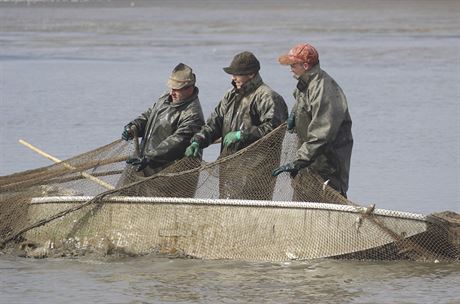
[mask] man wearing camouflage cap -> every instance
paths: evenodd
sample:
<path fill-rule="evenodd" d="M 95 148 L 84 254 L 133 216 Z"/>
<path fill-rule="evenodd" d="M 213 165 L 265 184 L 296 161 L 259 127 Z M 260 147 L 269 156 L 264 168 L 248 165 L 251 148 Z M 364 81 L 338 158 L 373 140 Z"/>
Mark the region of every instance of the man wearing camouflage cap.
<path fill-rule="evenodd" d="M 318 52 L 311 44 L 299 44 L 292 48 L 288 54 L 279 57 L 279 63 L 283 65 L 290 65 L 291 72 L 298 81 L 294 94 L 296 102 L 288 119 L 288 130 L 297 133 L 301 145 L 297 152 L 295 161 L 284 165 L 274 170 L 272 175 L 276 176 L 283 172 L 290 172 L 293 177 L 302 169 L 308 168 L 317 173 L 333 188 L 345 196 L 348 189 L 350 163 L 353 141 L 351 130 L 352 123 L 345 95 L 337 83 L 324 71 L 320 68 Z"/>
<path fill-rule="evenodd" d="M 205 124 L 198 133 L 193 136 L 191 144 L 187 149 L 185 155 L 190 157 L 197 156 L 200 149 L 205 148 L 222 137 L 221 146 L 221 156 L 231 154 L 246 147 L 266 135 L 285 121 L 288 115 L 287 106 L 283 98 L 264 83 L 259 73 L 260 63 L 253 53 L 246 51 L 235 55 L 229 67 L 222 68 L 225 72 L 231 75 L 233 88 L 226 93 L 218 104 Z M 221 186 L 221 198 L 248 198 L 249 193 L 243 197 L 239 194 L 236 188 L 230 189 L 224 194 Z M 223 181 L 221 173 L 221 183 L 231 181 Z M 252 187 L 248 183 L 246 187 Z"/>
<path fill-rule="evenodd" d="M 133 166 L 138 171 L 142 171 L 145 176 L 151 176 L 171 164 L 176 160 L 182 158 L 193 134 L 199 131 L 204 122 L 202 110 L 198 96 L 198 89 L 195 85 L 196 77 L 191 68 L 183 63 L 179 63 L 173 70 L 167 82 L 170 91 L 164 94 L 145 112 L 125 126 L 122 135 L 123 140 L 131 140 L 136 134 L 142 138 L 138 157 L 128 159 L 127 163 Z"/>

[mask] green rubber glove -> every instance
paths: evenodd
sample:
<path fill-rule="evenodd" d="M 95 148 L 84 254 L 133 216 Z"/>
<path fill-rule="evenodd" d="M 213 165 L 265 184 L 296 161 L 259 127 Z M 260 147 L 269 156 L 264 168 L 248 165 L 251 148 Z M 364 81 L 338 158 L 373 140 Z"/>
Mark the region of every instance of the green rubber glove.
<path fill-rule="evenodd" d="M 225 136 L 224 141 L 223 143 L 225 147 L 229 146 L 229 145 L 237 142 L 241 140 L 241 131 L 233 131 L 235 132 L 230 132 Z"/>
<path fill-rule="evenodd" d="M 134 137 L 133 127 L 136 128 L 134 124 L 130 123 L 126 125 L 123 130 L 122 136 L 121 136 L 123 140 L 127 141 L 133 139 Z"/>
<path fill-rule="evenodd" d="M 134 166 L 137 172 L 141 171 L 148 166 L 149 162 L 149 160 L 148 158 L 144 156 L 145 157 L 135 158 L 130 158 L 125 162 L 131 165 Z"/>
<path fill-rule="evenodd" d="M 187 148 L 185 152 L 185 156 L 190 157 L 197 157 L 200 149 L 199 144 L 197 142 L 193 141 Z"/>
<path fill-rule="evenodd" d="M 310 161 L 302 160 L 296 160 L 296 161 L 289 163 L 288 163 L 277 168 L 272 172 L 272 176 L 276 177 L 277 176 L 283 172 L 287 172 L 290 173 L 291 177 L 293 178 L 297 175 L 298 171 L 302 169 L 307 167 L 311 163 Z"/>

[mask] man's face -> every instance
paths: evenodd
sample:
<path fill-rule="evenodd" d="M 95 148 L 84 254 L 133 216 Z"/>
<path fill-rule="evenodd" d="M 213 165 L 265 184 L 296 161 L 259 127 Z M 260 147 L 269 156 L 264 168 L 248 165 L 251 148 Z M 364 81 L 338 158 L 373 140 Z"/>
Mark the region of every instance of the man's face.
<path fill-rule="evenodd" d="M 232 75 L 232 79 L 235 84 L 237 89 L 241 89 L 242 86 L 247 82 L 254 77 L 254 74 L 250 74 L 252 75 Z"/>
<path fill-rule="evenodd" d="M 172 99 L 173 102 L 179 102 L 184 100 L 191 96 L 193 92 L 194 87 L 192 86 L 190 86 L 185 88 L 179 89 L 175 89 L 171 88 L 170 91 L 170 95 Z"/>
<path fill-rule="evenodd" d="M 295 63 L 290 65 L 291 72 L 293 73 L 296 78 L 298 78 L 305 73 L 306 69 L 307 71 L 305 64 L 303 63 Z"/>

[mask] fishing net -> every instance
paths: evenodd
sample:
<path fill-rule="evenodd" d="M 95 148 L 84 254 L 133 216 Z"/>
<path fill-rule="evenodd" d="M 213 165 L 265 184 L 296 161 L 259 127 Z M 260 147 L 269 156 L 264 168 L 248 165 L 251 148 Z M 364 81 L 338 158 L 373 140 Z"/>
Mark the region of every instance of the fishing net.
<path fill-rule="evenodd" d="M 262 261 L 300 260 L 318 258 L 395 260 L 400 259 L 431 261 L 458 261 L 460 249 L 460 222 L 456 213 L 448 212 L 427 216 L 416 214 L 378 209 L 373 206 L 361 206 L 345 198 L 328 186 L 327 181 L 305 169 L 294 178 L 284 173 L 275 178 L 270 175 L 273 169 L 294 159 L 298 144 L 295 135 L 287 133 L 283 125 L 262 139 L 235 154 L 226 155 L 225 151 L 215 162 L 207 163 L 196 158 L 183 158 L 156 174 L 146 178 L 124 162 L 135 150 L 132 142 L 118 141 L 50 166 L 0 177 L 0 240 L 3 251 L 31 257 L 125 254 L 132 255 L 161 254 L 208 259 L 232 259 Z"/>

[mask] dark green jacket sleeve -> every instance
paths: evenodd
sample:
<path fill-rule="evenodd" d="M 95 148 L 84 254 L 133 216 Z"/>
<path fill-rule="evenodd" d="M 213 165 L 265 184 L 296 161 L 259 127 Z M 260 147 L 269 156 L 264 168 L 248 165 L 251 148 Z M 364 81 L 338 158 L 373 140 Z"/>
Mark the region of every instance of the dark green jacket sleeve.
<path fill-rule="evenodd" d="M 203 124 L 203 118 L 197 113 L 186 113 L 180 117 L 176 131 L 159 143 L 153 151 L 147 152 L 145 156 L 155 162 L 167 162 L 175 160 L 179 158 L 183 155 L 193 135 L 200 130 L 200 128 Z"/>
<path fill-rule="evenodd" d="M 194 136 L 192 140 L 198 142 L 201 148 L 206 148 L 222 136 L 223 123 L 224 117 L 224 109 L 226 102 L 224 101 L 229 100 L 224 97 L 215 108 L 211 115 L 206 122 L 206 124 L 202 126 L 201 130 Z"/>
<path fill-rule="evenodd" d="M 283 98 L 278 94 L 273 91 L 264 91 L 259 101 L 253 103 L 251 109 L 251 117 L 253 117 L 261 123 L 253 126 L 242 131 L 242 138 L 246 145 L 256 141 L 269 133 L 287 120 L 288 110 Z"/>
<path fill-rule="evenodd" d="M 146 111 L 144 112 L 138 117 L 134 120 L 131 123 L 135 125 L 137 127 L 138 131 L 138 135 L 139 137 L 143 137 L 145 133 L 145 129 L 150 116 L 152 112 L 156 105 L 156 103 Z"/>
<path fill-rule="evenodd" d="M 313 162 L 318 155 L 322 153 L 324 148 L 329 144 L 334 141 L 347 113 L 347 108 L 343 94 L 340 90 L 337 85 L 325 85 L 323 81 L 334 81 L 330 79 L 323 80 L 318 84 L 309 89 L 309 98 L 311 102 L 311 121 L 307 130 L 307 139 L 300 148 L 297 153 L 297 158 Z M 329 87 L 329 91 L 324 89 Z"/>

